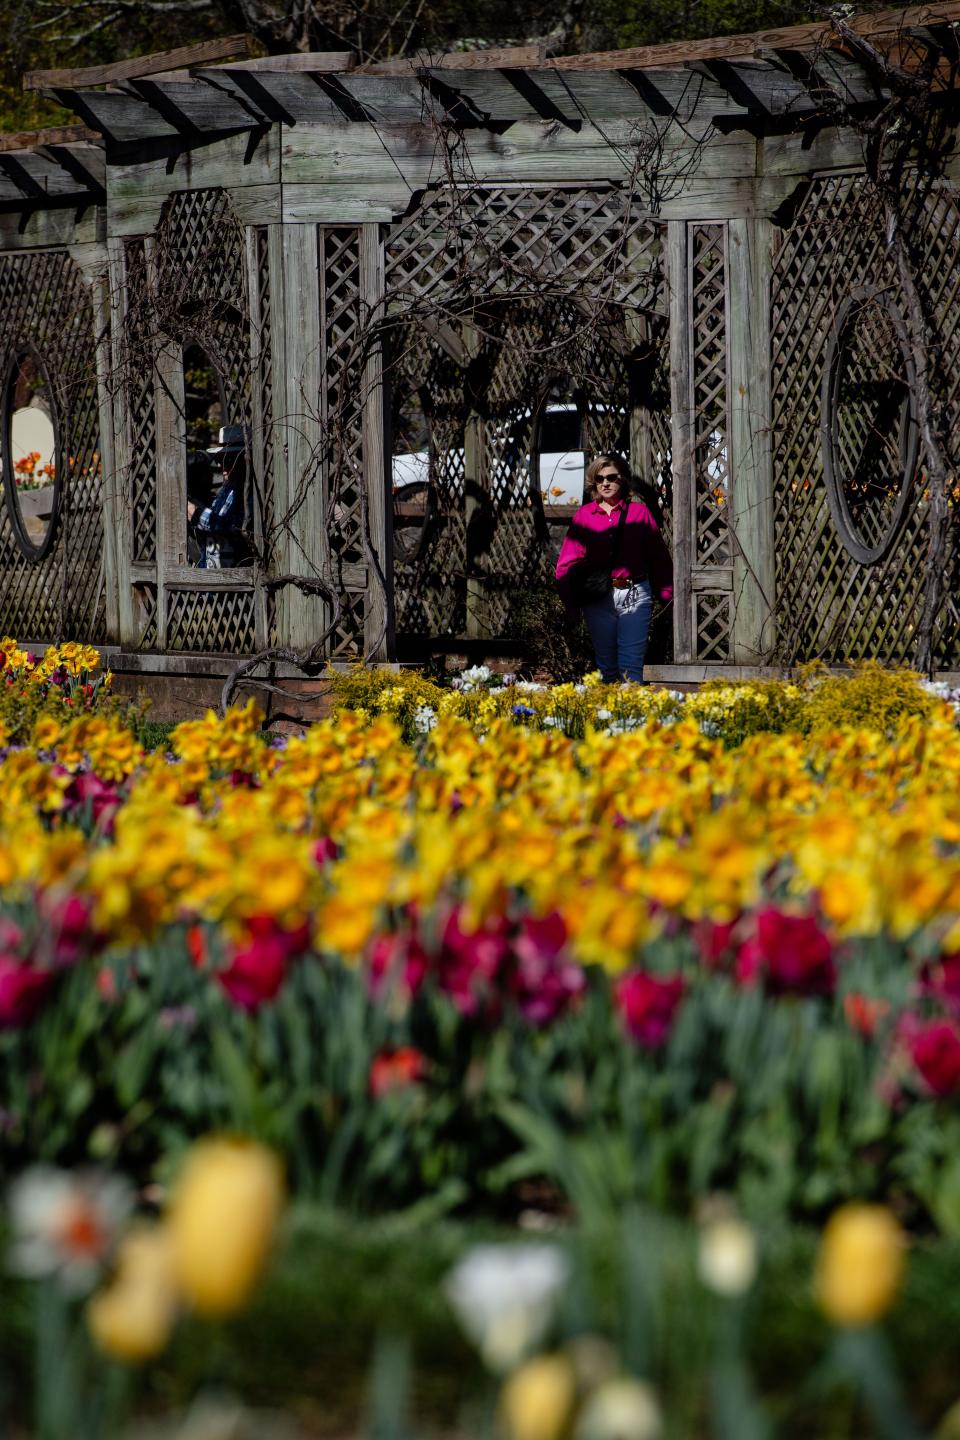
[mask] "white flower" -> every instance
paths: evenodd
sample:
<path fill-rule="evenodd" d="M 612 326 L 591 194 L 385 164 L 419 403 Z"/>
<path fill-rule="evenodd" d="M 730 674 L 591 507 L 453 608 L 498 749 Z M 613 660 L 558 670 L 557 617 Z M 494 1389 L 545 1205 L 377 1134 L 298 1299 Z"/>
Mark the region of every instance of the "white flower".
<path fill-rule="evenodd" d="M 488 666 L 482 664 L 467 668 L 462 671 L 460 676 L 461 680 L 467 684 L 474 685 L 486 683 L 493 678 L 493 673 Z"/>
<path fill-rule="evenodd" d="M 607 720 L 612 718 L 612 713 L 609 709 L 601 708 L 596 711 L 596 718 L 599 720 Z"/>
<path fill-rule="evenodd" d="M 567 1281 L 570 1267 L 566 1254 L 556 1246 L 532 1243 L 516 1245 L 477 1245 L 470 1249 L 448 1276 L 444 1289 L 463 1329 L 479 1350 L 489 1368 L 499 1373 L 507 1372 L 541 1341 L 550 1322 L 558 1295 Z"/>
<path fill-rule="evenodd" d="M 414 712 L 413 721 L 415 729 L 420 733 L 425 734 L 432 730 L 437 725 L 437 714 L 430 705 L 420 705 Z"/>
<path fill-rule="evenodd" d="M 624 1377 L 605 1381 L 588 1397 L 581 1411 L 575 1431 L 575 1440 L 661 1440 L 663 1433 L 663 1419 L 654 1391 L 650 1385 L 640 1380 Z"/>
<path fill-rule="evenodd" d="M 121 1230 L 132 1209 L 132 1193 L 129 1184 L 120 1177 L 90 1171 L 73 1173 L 39 1165 L 29 1170 L 10 1187 L 9 1204 L 12 1236 L 7 1265 L 13 1273 L 32 1278 L 56 1274 L 67 1291 L 78 1294 L 90 1289 L 114 1249 Z"/>
<path fill-rule="evenodd" d="M 560 726 L 561 722 L 557 716 L 542 716 L 542 722 L 545 726 L 552 727 Z"/>
<path fill-rule="evenodd" d="M 757 1244 L 753 1229 L 732 1214 L 707 1221 L 701 1229 L 698 1252 L 698 1273 L 705 1286 L 720 1295 L 732 1298 L 745 1293 L 753 1284 L 757 1270 Z"/>
<path fill-rule="evenodd" d="M 548 687 L 539 682 L 524 680 L 514 681 L 514 688 L 519 691 L 530 693 L 534 693 L 542 691 Z"/>

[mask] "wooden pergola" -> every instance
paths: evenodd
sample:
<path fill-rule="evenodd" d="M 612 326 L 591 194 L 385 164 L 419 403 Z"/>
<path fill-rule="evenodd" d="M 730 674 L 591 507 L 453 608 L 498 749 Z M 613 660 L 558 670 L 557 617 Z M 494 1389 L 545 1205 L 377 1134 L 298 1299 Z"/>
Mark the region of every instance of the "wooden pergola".
<path fill-rule="evenodd" d="M 949 121 L 960 54 L 960 2 L 951 1 L 852 20 L 840 35 L 827 24 L 605 54 L 554 58 L 531 46 L 357 66 L 349 53 L 251 58 L 244 37 L 114 65 L 24 77 L 77 115 L 80 125 L 0 139 L 0 362 L 4 366 L 3 470 L 14 477 L 13 415 L 37 405 L 53 418 L 56 475 L 39 501 L 5 479 L 0 529 L 0 629 L 34 644 L 69 636 L 106 646 L 116 670 L 215 675 L 257 655 L 278 674 L 309 658 L 386 660 L 472 641 L 494 652 L 512 638 L 518 600 L 546 582 L 567 513 L 540 494 L 538 460 L 548 407 L 576 408 L 586 450 L 619 445 L 661 507 L 676 566 L 672 653 L 654 676 L 681 680 L 820 659 L 912 661 L 924 590 L 930 492 L 917 417 L 910 331 L 877 193 L 865 171 L 865 134 L 893 92 L 849 38 L 858 34 L 896 71 L 919 76 Z M 909 239 L 936 362 L 938 413 L 949 456 L 960 450 L 960 159 L 946 154 L 935 175 L 917 164 L 905 178 Z M 198 354 L 223 423 L 247 427 L 249 560 L 230 569 L 198 568 L 187 523 L 191 393 Z M 940 672 L 960 671 L 953 526 L 935 651 Z M 422 485 L 392 493 L 398 452 L 422 465 Z"/>

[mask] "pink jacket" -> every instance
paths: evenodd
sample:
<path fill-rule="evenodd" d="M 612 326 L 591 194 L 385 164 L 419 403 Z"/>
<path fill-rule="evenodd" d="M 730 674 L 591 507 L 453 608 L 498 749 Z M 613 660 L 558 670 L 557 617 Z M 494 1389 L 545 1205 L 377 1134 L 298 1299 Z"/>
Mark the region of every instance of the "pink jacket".
<path fill-rule="evenodd" d="M 673 599 L 673 578 L 671 558 L 654 517 L 645 503 L 633 500 L 629 502 L 627 517 L 623 525 L 613 574 L 613 578 L 638 581 L 649 578 L 653 594 L 665 603 Z M 568 611 L 575 611 L 577 607 L 570 578 L 572 571 L 584 563 L 591 569 L 609 567 L 622 506 L 626 502 L 620 500 L 609 515 L 595 502 L 586 503 L 574 515 L 562 545 L 556 568 L 557 588 Z"/>

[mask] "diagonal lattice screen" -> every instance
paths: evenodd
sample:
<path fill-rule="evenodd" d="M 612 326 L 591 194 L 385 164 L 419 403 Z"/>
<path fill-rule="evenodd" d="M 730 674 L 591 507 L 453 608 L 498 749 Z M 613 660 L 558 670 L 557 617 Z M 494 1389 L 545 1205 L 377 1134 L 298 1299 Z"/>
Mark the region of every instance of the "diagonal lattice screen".
<path fill-rule="evenodd" d="M 402 431 L 409 414 L 422 411 L 428 433 L 423 442 L 423 496 L 398 492 L 394 559 L 398 634 L 458 634 L 464 632 L 469 574 L 481 578 L 483 587 L 482 633 L 508 636 L 520 591 L 546 583 L 554 561 L 535 468 L 536 417 L 548 396 L 575 392 L 582 415 L 586 449 L 629 448 L 628 420 L 636 398 L 631 383 L 639 347 L 626 317 L 665 310 L 660 227 L 625 193 L 607 187 L 449 186 L 427 193 L 409 216 L 391 228 L 386 249 L 387 296 L 393 319 L 390 374 L 395 426 Z M 669 415 L 647 447 L 655 482 L 669 502 Z M 468 495 L 464 493 L 465 451 L 474 469 Z M 645 399 L 648 423 L 653 430 L 652 391 Z"/>
<path fill-rule="evenodd" d="M 882 291 L 902 315 L 906 311 L 886 243 L 880 202 L 862 177 L 843 176 L 814 179 L 790 229 L 782 232 L 774 267 L 772 298 L 774 453 L 779 654 L 786 661 L 816 657 L 837 661 L 875 656 L 909 662 L 915 657 L 914 637 L 922 607 L 927 505 L 921 452 L 910 474 L 900 475 L 893 460 L 903 441 L 904 369 L 887 319 L 869 309 L 863 328 L 845 336 L 835 420 L 841 476 L 859 540 L 883 551 L 872 563 L 856 559 L 844 542 L 830 506 L 824 463 L 823 380 L 831 349 L 852 294 L 866 290 Z M 960 329 L 957 310 L 960 215 L 955 195 L 939 181 L 920 188 L 914 180 L 909 191 L 910 244 L 924 306 L 934 333 L 934 378 L 948 449 L 955 465 L 960 451 Z M 953 667 L 960 661 L 960 618 L 954 598 L 957 550 L 955 526 L 948 561 L 947 599 L 938 638 L 939 663 Z"/>
<path fill-rule="evenodd" d="M 27 558 L 15 540 L 5 504 L 0 509 L 0 631 L 24 639 L 49 640 L 60 636 L 102 643 L 106 638 L 102 464 L 100 452 L 94 321 L 88 293 L 81 271 L 65 252 L 0 256 L 0 365 L 6 378 L 16 355 L 28 346 L 41 360 L 49 378 L 59 427 L 62 495 L 57 540 L 45 558 L 36 563 Z"/>

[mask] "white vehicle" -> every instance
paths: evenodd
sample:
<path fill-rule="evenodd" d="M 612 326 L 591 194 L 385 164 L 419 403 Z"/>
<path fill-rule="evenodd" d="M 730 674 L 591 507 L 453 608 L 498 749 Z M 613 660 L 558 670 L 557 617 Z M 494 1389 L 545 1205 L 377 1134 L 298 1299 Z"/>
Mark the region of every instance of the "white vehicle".
<path fill-rule="evenodd" d="M 540 423 L 538 476 L 540 493 L 545 504 L 566 506 L 582 504 L 586 457 L 583 445 L 583 421 L 576 404 L 559 402 L 548 406 L 543 412 Z M 424 503 L 429 483 L 429 453 L 423 450 L 411 453 L 394 454 L 392 458 L 392 481 L 396 501 L 403 506 Z M 528 446 L 529 413 L 514 423 L 508 451 L 516 455 L 518 465 Z"/>

